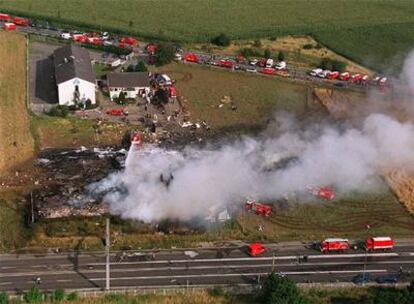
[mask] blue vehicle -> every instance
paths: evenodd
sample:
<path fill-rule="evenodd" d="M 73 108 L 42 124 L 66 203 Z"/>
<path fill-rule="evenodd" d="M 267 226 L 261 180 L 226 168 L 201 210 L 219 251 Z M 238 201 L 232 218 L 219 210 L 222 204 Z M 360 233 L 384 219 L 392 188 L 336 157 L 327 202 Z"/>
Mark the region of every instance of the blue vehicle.
<path fill-rule="evenodd" d="M 375 281 L 380 284 L 394 284 L 398 283 L 398 276 L 396 275 L 387 275 L 383 276 L 377 277 Z"/>
<path fill-rule="evenodd" d="M 353 283 L 359 285 L 367 283 L 370 281 L 370 274 L 368 273 L 362 273 L 364 274 L 360 274 L 354 277 L 352 280 Z"/>

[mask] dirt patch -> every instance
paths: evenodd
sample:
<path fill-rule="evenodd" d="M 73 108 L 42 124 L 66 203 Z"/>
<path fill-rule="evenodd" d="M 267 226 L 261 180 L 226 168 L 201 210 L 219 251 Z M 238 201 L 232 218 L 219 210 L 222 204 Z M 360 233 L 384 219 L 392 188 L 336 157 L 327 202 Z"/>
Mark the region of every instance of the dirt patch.
<path fill-rule="evenodd" d="M 33 156 L 34 150 L 34 143 L 30 131 L 30 122 L 26 107 L 26 41 L 24 36 L 19 34 L 7 32 L 0 32 L 0 62 L 0 161 L 0 170 L 4 172 L 27 161 Z"/>

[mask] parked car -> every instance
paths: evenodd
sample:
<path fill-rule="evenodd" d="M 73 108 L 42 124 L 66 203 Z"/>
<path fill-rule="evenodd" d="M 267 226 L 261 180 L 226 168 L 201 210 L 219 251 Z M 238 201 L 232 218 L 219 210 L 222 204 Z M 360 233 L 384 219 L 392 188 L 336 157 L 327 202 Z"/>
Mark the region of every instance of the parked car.
<path fill-rule="evenodd" d="M 311 70 L 309 74 L 312 76 L 317 77 L 321 72 L 322 74 L 323 70 L 319 68 L 315 69 L 312 70 L 312 72 Z"/>
<path fill-rule="evenodd" d="M 249 61 L 249 65 L 256 66 L 259 61 L 258 59 L 253 59 Z"/>
<path fill-rule="evenodd" d="M 61 38 L 66 39 L 71 39 L 71 34 L 68 32 L 62 32 L 60 35 Z"/>
<path fill-rule="evenodd" d="M 398 276 L 396 275 L 387 275 L 383 276 L 377 277 L 375 281 L 380 284 L 394 284 L 398 283 Z"/>
<path fill-rule="evenodd" d="M 246 68 L 245 70 L 246 72 L 257 73 L 257 69 L 255 68 Z"/>
<path fill-rule="evenodd" d="M 364 274 L 360 274 L 354 277 L 352 280 L 353 283 L 359 285 L 367 283 L 370 281 L 370 274 L 368 273 L 362 273 Z"/>

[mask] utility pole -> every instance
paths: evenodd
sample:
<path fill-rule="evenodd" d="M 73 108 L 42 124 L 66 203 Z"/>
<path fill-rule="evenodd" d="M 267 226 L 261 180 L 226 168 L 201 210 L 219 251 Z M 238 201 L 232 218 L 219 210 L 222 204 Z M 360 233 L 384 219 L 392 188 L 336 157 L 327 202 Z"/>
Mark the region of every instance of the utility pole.
<path fill-rule="evenodd" d="M 274 272 L 275 266 L 275 255 L 273 251 L 272 260 L 272 274 Z"/>
<path fill-rule="evenodd" d="M 34 222 L 34 207 L 33 198 L 33 194 L 31 190 L 30 195 L 31 211 L 31 224 L 35 223 Z"/>
<path fill-rule="evenodd" d="M 106 220 L 106 226 L 105 243 L 106 263 L 106 285 L 105 290 L 108 291 L 110 290 L 110 220 L 109 216 Z"/>

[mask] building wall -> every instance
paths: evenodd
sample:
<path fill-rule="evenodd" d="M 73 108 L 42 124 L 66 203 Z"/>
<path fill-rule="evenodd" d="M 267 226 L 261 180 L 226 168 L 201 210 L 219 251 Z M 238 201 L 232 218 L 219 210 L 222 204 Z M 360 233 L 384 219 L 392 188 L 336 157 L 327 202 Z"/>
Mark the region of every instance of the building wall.
<path fill-rule="evenodd" d="M 119 97 L 119 95 L 121 92 L 125 92 L 126 94 L 126 98 L 135 98 L 137 97 L 140 90 L 144 90 L 146 93 L 147 94 L 149 93 L 150 89 L 149 87 L 135 87 L 133 91 L 129 90 L 126 89 L 128 88 L 116 88 L 113 87 L 109 88 L 110 99 L 112 100 L 115 98 Z"/>
<path fill-rule="evenodd" d="M 93 105 L 96 103 L 95 90 L 95 84 L 78 78 L 73 79 L 69 80 L 58 85 L 58 89 L 59 105 L 74 105 L 74 94 L 76 85 L 78 85 L 80 95 L 80 100 L 85 99 L 85 100 L 90 99 Z"/>

